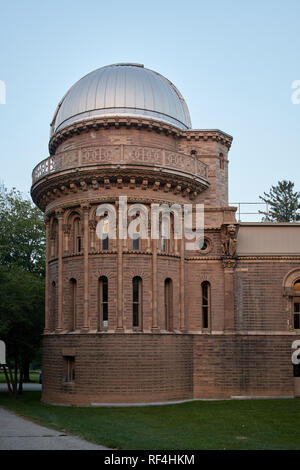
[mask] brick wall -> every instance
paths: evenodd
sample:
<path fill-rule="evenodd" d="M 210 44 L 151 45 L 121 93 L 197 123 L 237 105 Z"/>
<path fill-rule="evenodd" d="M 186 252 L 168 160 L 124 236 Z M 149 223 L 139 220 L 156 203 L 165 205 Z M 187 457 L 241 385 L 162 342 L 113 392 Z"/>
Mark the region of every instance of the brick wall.
<path fill-rule="evenodd" d="M 291 318 L 288 300 L 283 294 L 282 290 L 283 280 L 286 274 L 291 270 L 298 266 L 298 263 L 286 261 L 283 259 L 276 261 L 266 260 L 239 260 L 237 264 L 237 268 L 235 272 L 235 318 L 236 328 L 240 330 L 256 330 L 285 331 L 289 329 L 289 323 Z"/>
<path fill-rule="evenodd" d="M 143 334 L 114 334 L 105 333 L 89 335 L 48 335 L 44 337 L 43 378 L 43 392 L 42 399 L 54 403 L 79 404 L 85 404 L 107 402 L 134 402 L 172 400 L 190 398 L 193 393 L 193 386 L 192 337 L 185 335 L 177 335 L 167 334 L 163 335 Z M 64 384 L 63 379 L 63 354 L 70 353 L 70 349 L 75 355 L 75 384 Z"/>
<path fill-rule="evenodd" d="M 294 396 L 293 368 L 291 361 L 291 344 L 297 337 L 293 335 L 217 335 L 131 334 L 93 334 L 45 335 L 44 340 L 43 377 L 43 400 L 53 403 L 61 403 L 81 405 L 109 402 L 144 402 L 201 398 L 229 398 L 233 396 Z M 70 353 L 75 355 L 75 380 L 73 384 L 63 382 L 63 356 Z"/>

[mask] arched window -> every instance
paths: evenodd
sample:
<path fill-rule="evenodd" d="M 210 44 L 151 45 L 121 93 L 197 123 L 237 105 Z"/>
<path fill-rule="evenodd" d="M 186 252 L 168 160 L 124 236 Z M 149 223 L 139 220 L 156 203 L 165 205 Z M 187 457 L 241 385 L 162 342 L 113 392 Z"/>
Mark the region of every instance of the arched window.
<path fill-rule="evenodd" d="M 102 276 L 99 278 L 98 293 L 98 310 L 99 316 L 98 325 L 98 329 L 104 328 L 104 329 L 108 327 L 108 280 L 106 276 Z"/>
<path fill-rule="evenodd" d="M 293 323 L 294 329 L 300 329 L 300 280 L 298 280 L 294 283 L 293 288 L 293 289 L 296 295 L 293 299 Z"/>
<path fill-rule="evenodd" d="M 165 330 L 170 331 L 174 330 L 173 329 L 173 288 L 172 281 L 169 277 L 165 280 L 164 287 L 164 291 L 165 323 Z"/>
<path fill-rule="evenodd" d="M 71 318 L 72 330 L 75 330 L 77 326 L 77 282 L 74 278 L 70 278 L 70 310 Z"/>
<path fill-rule="evenodd" d="M 174 233 L 174 214 L 170 212 L 169 216 L 161 216 L 160 223 L 161 248 L 161 252 L 170 252 L 171 250 L 171 238 Z"/>
<path fill-rule="evenodd" d="M 56 283 L 53 281 L 51 285 L 51 299 L 50 318 L 50 330 L 54 330 L 55 328 L 56 310 Z"/>
<path fill-rule="evenodd" d="M 132 239 L 132 249 L 135 250 L 139 250 L 140 246 L 140 233 L 141 232 L 137 231 L 132 234 L 133 238 Z M 139 213 L 136 213 L 132 218 L 134 220 L 135 218 L 136 220 L 139 215 Z M 140 230 L 139 224 L 136 228 L 138 229 L 138 226 Z"/>
<path fill-rule="evenodd" d="M 74 253 L 81 253 L 82 251 L 82 230 L 81 221 L 79 217 L 76 217 L 74 220 L 73 225 L 74 223 L 73 237 L 74 249 Z"/>
<path fill-rule="evenodd" d="M 210 284 L 208 281 L 204 281 L 201 285 L 202 295 L 202 328 L 205 329 L 209 328 L 210 307 Z"/>
<path fill-rule="evenodd" d="M 54 219 L 52 225 L 50 237 L 51 241 L 51 257 L 53 257 L 57 258 L 58 256 L 58 223 L 57 219 Z"/>
<path fill-rule="evenodd" d="M 103 234 L 105 234 L 105 236 L 106 237 L 102 238 L 102 250 L 108 250 L 109 248 L 109 221 L 108 214 L 106 213 L 104 214 L 103 225 Z"/>
<path fill-rule="evenodd" d="M 133 311 L 133 328 L 140 329 L 142 328 L 142 279 L 138 276 L 137 276 L 133 278 L 132 283 L 132 291 Z"/>

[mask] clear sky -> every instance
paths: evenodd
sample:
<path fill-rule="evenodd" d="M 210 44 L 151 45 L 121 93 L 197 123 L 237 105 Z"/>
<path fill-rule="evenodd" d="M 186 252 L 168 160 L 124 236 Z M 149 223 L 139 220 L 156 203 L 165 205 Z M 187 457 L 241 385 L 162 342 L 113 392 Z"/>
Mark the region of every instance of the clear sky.
<path fill-rule="evenodd" d="M 189 108 L 194 128 L 219 128 L 235 138 L 230 153 L 230 201 L 257 201 L 259 195 L 283 178 L 295 181 L 295 189 L 300 190 L 299 154 L 300 150 L 300 105 L 292 104 L 292 83 L 300 78 L 300 0 L 294 0 L 218 0 L 214 1 L 140 0 L 81 0 L 25 0 L 0 0 L 0 79 L 6 83 L 6 104 L 0 104 L 0 181 L 10 188 L 14 186 L 29 195 L 32 168 L 48 155 L 49 126 L 58 102 L 73 83 L 89 72 L 101 66 L 119 62 L 137 62 L 166 76 L 180 89 Z"/>

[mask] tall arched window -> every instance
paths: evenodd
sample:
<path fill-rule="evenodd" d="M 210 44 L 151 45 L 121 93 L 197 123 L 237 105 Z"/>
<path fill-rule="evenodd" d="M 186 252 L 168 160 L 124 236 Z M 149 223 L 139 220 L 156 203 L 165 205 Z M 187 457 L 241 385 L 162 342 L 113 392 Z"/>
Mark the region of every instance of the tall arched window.
<path fill-rule="evenodd" d="M 56 311 L 56 283 L 53 281 L 51 285 L 51 298 L 50 317 L 50 330 L 54 330 L 55 329 Z"/>
<path fill-rule="evenodd" d="M 51 241 L 51 257 L 53 257 L 57 258 L 58 256 L 58 223 L 57 219 L 54 219 L 52 224 L 50 237 Z"/>
<path fill-rule="evenodd" d="M 296 295 L 293 299 L 293 325 L 294 329 L 300 329 L 300 280 L 297 280 L 294 284 L 293 289 Z"/>
<path fill-rule="evenodd" d="M 160 221 L 160 226 L 161 246 L 161 252 L 169 252 L 170 250 L 170 243 L 171 231 L 172 223 L 173 217 L 172 219 L 173 214 L 170 214 L 169 217 L 165 215 L 166 216 L 162 216 L 160 213 L 161 216 Z"/>
<path fill-rule="evenodd" d="M 210 307 L 210 284 L 208 281 L 204 281 L 201 285 L 202 295 L 202 328 L 205 329 L 209 328 Z"/>
<path fill-rule="evenodd" d="M 79 217 L 76 217 L 74 220 L 73 225 L 74 223 L 73 237 L 74 249 L 74 253 L 81 253 L 82 251 L 82 230 L 81 221 Z"/>
<path fill-rule="evenodd" d="M 108 250 L 109 248 L 109 221 L 108 214 L 106 213 L 104 214 L 103 223 L 103 236 L 105 233 L 105 237 L 103 238 L 102 239 L 102 250 Z"/>
<path fill-rule="evenodd" d="M 135 250 L 139 250 L 140 246 L 140 233 L 141 232 L 137 231 L 132 234 L 132 249 Z M 132 218 L 134 220 L 138 218 L 139 214 L 140 213 L 136 213 Z M 140 229 L 139 225 L 135 228 L 138 229 L 138 228 Z"/>
<path fill-rule="evenodd" d="M 72 330 L 75 330 L 77 326 L 77 282 L 74 278 L 70 278 L 70 310 L 71 318 Z"/>
<path fill-rule="evenodd" d="M 132 281 L 132 290 L 133 312 L 133 328 L 140 329 L 142 328 L 142 280 L 139 276 L 135 276 Z"/>
<path fill-rule="evenodd" d="M 174 330 L 173 329 L 173 288 L 172 281 L 169 277 L 165 280 L 164 287 L 164 294 L 165 326 L 165 330 L 170 331 Z"/>
<path fill-rule="evenodd" d="M 99 278 L 98 293 L 98 311 L 99 315 L 98 324 L 98 329 L 104 328 L 104 329 L 108 327 L 108 280 L 106 276 L 102 276 Z"/>

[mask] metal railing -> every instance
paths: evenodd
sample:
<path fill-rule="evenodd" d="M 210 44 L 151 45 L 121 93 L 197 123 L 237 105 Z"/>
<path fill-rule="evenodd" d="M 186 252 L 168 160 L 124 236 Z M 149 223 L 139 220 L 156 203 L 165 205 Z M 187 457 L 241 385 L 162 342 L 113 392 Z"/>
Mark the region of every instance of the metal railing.
<path fill-rule="evenodd" d="M 237 210 L 236 217 L 239 222 L 261 222 L 268 221 L 269 207 L 268 203 L 262 202 L 232 202 L 228 204 L 231 206 L 237 206 Z M 259 208 L 253 212 L 252 207 L 255 206 L 264 206 Z M 246 206 L 250 206 L 248 211 Z M 260 213 L 259 211 L 266 213 L 264 214 Z"/>

